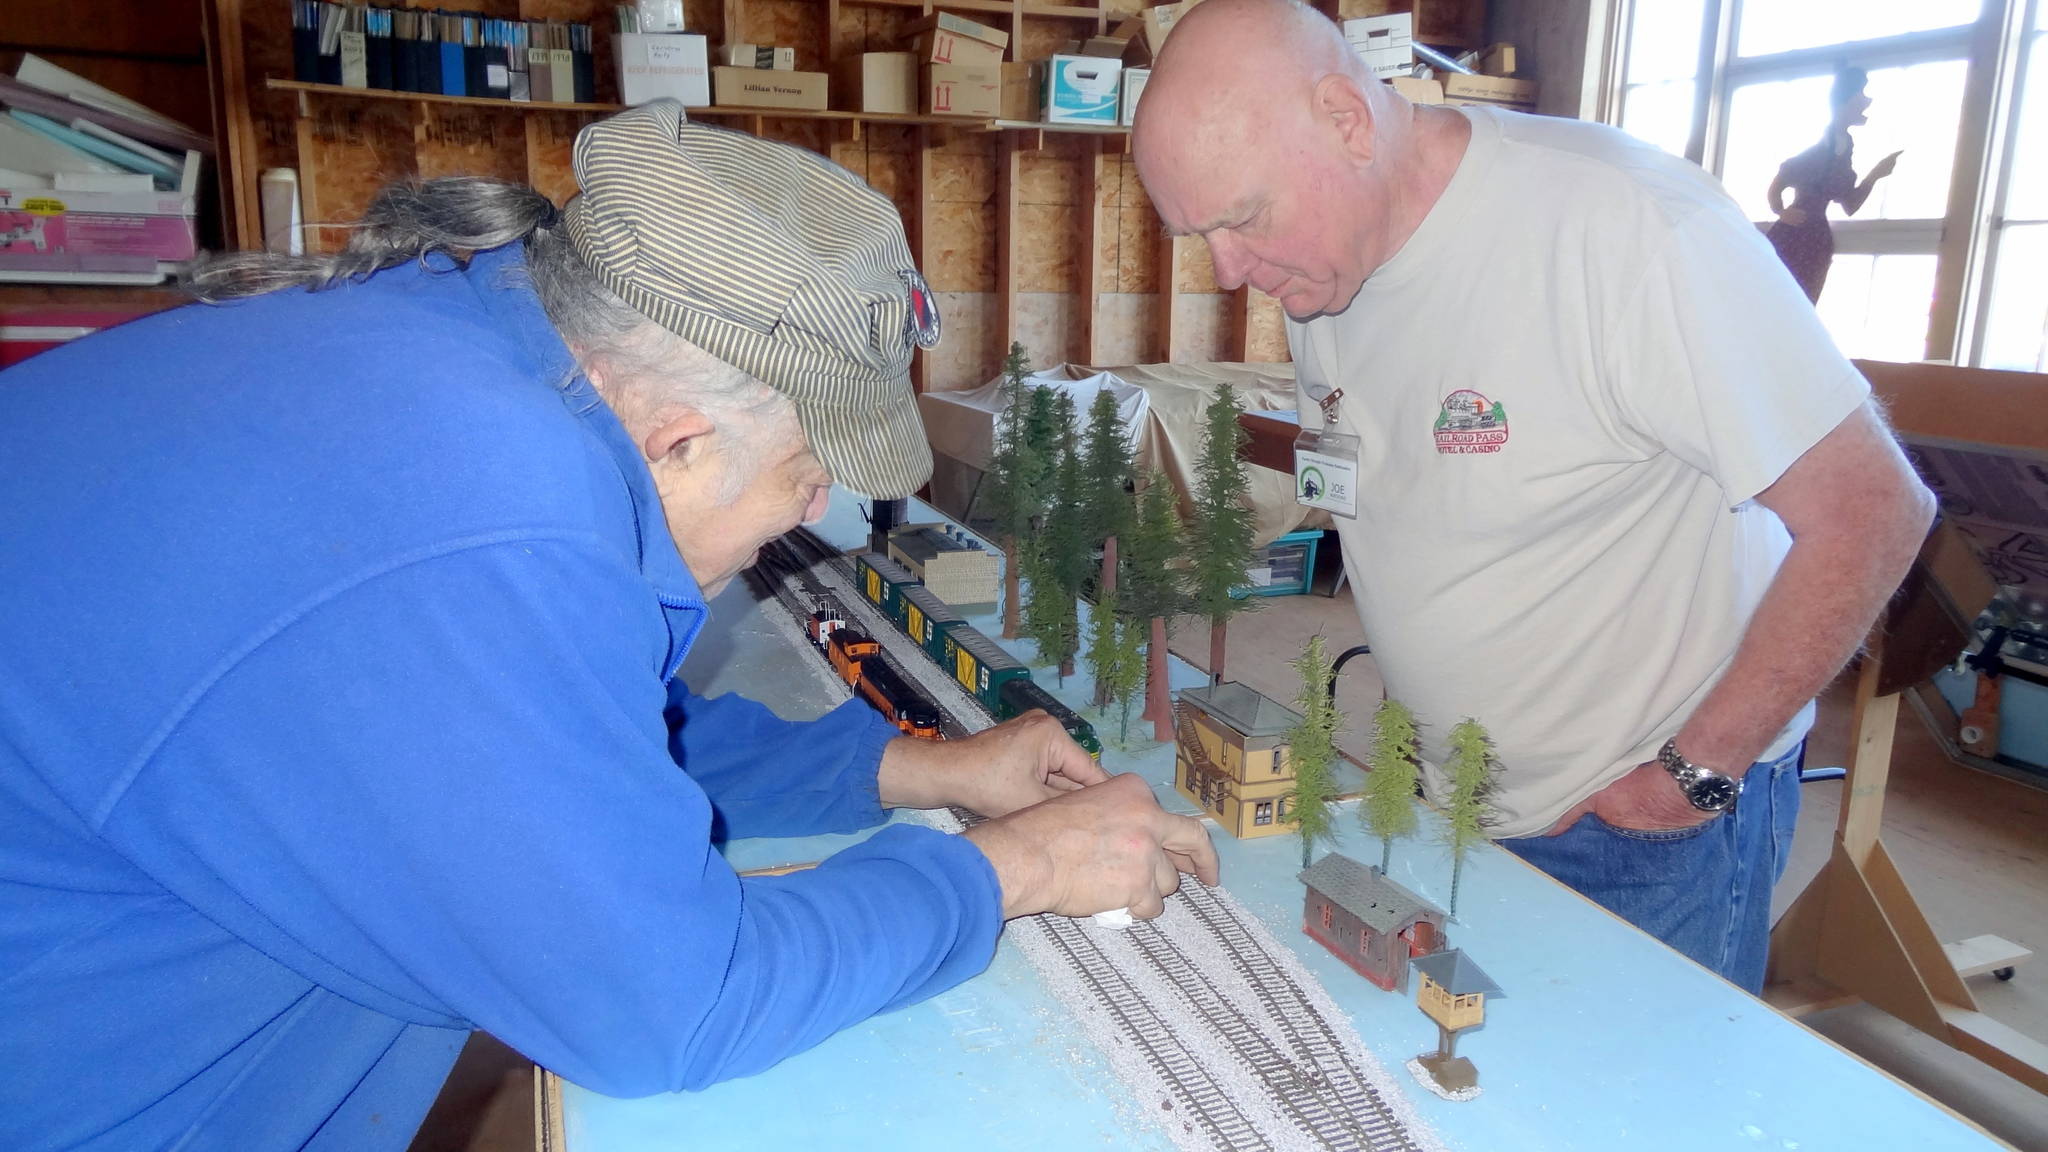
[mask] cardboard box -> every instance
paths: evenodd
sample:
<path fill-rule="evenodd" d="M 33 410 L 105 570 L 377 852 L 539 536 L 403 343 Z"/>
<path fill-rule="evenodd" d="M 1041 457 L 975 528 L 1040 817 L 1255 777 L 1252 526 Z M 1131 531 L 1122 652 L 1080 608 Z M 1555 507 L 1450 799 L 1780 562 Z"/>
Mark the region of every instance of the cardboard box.
<path fill-rule="evenodd" d="M 1483 47 L 1488 0 L 1339 0 L 1337 15 L 1340 21 L 1363 17 L 1406 12 L 1413 16 L 1413 38 L 1431 46 L 1470 49 Z"/>
<path fill-rule="evenodd" d="M 637 105 L 661 98 L 675 98 L 687 107 L 702 107 L 711 104 L 710 79 L 707 64 L 707 41 L 703 35 L 660 33 L 618 33 L 613 36 L 613 50 L 622 104 Z"/>
<path fill-rule="evenodd" d="M 1445 103 L 1455 105 L 1486 105 L 1532 113 L 1536 104 L 1538 85 L 1533 81 L 1452 73 L 1441 76 Z"/>
<path fill-rule="evenodd" d="M 946 64 L 986 64 L 992 66 L 1000 64 L 1009 40 L 1009 33 L 940 11 L 912 25 L 914 50 L 922 62 Z"/>
<path fill-rule="evenodd" d="M 848 94 L 846 100 L 852 110 L 871 113 L 911 114 L 918 109 L 918 63 L 914 54 L 906 52 L 860 53 L 848 61 L 842 83 Z"/>
<path fill-rule="evenodd" d="M 1126 68 L 1121 71 L 1119 104 L 1120 112 L 1118 123 L 1128 127 L 1133 124 L 1139 100 L 1149 78 L 1150 68 Z"/>
<path fill-rule="evenodd" d="M 1514 44 L 1502 42 L 1494 44 L 1486 50 L 1483 56 L 1480 71 L 1487 75 L 1501 77 L 1511 77 L 1517 72 L 1517 54 Z"/>
<path fill-rule="evenodd" d="M 923 111 L 930 115 L 954 115 L 995 119 L 1001 112 L 1002 72 L 1000 63 L 992 65 L 925 64 L 925 81 L 923 93 Z"/>
<path fill-rule="evenodd" d="M 766 70 L 720 66 L 713 70 L 715 105 L 720 106 L 774 108 L 821 111 L 828 107 L 829 79 L 825 73 Z"/>
<path fill-rule="evenodd" d="M 1047 60 L 1043 107 L 1044 121 L 1048 123 L 1088 124 L 1111 126 L 1118 124 L 1120 62 L 1098 57 L 1060 54 Z"/>
<path fill-rule="evenodd" d="M 1044 66 L 1042 62 L 1005 62 L 1001 67 L 1002 85 L 1000 119 L 1023 122 L 1035 122 L 1041 120 L 1041 102 Z"/>
<path fill-rule="evenodd" d="M 1441 104 L 1445 103 L 1442 83 L 1436 79 L 1420 79 L 1409 76 L 1397 76 L 1387 81 L 1398 94 L 1415 104 Z"/>
<path fill-rule="evenodd" d="M 640 33 L 675 33 L 685 31 L 685 17 L 683 0 L 635 0 Z"/>
<path fill-rule="evenodd" d="M 1414 64 L 1412 15 L 1407 13 L 1365 17 L 1345 21 L 1343 27 L 1346 39 L 1377 78 L 1386 79 L 1411 74 Z"/>
<path fill-rule="evenodd" d="M 791 71 L 795 69 L 794 48 L 768 45 L 728 44 L 724 50 L 722 62 L 726 66 L 754 68 L 758 69 Z"/>
<path fill-rule="evenodd" d="M 1081 44 L 1079 54 L 1120 60 L 1124 57 L 1130 38 L 1116 35 L 1100 35 L 1089 38 Z"/>
<path fill-rule="evenodd" d="M 0 187 L 0 271 L 32 273 L 43 272 L 87 275 L 96 270 L 121 273 L 129 283 L 146 283 L 161 279 L 159 264 L 188 260 L 196 254 L 196 202 L 203 166 L 199 152 L 186 151 L 181 165 L 179 188 L 167 191 L 86 191 Z"/>

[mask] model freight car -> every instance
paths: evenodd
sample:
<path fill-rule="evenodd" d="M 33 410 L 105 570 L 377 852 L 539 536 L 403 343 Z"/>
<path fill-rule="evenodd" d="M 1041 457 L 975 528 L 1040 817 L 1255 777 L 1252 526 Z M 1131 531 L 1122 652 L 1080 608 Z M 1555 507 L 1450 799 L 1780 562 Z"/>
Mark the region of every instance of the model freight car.
<path fill-rule="evenodd" d="M 859 592 L 924 649 L 935 662 L 998 720 L 1006 720 L 1038 707 L 1056 717 L 1073 738 L 1093 755 L 1100 756 L 1100 743 L 1091 725 L 1060 703 L 1032 680 L 1031 672 L 1022 662 L 976 629 L 962 621 L 958 614 L 917 582 L 903 566 L 874 552 L 855 555 L 855 583 Z"/>
<path fill-rule="evenodd" d="M 1007 718 L 1036 709 L 1043 710 L 1059 721 L 1071 738 L 1099 759 L 1101 751 L 1100 743 L 1091 725 L 1029 678 L 1007 680 L 999 692 L 1004 708 L 998 714 Z"/>

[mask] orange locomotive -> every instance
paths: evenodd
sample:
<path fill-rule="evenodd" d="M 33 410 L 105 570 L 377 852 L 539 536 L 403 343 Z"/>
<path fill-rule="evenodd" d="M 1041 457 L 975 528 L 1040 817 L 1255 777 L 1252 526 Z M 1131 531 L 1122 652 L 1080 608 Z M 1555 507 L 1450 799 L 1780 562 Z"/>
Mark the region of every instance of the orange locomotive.
<path fill-rule="evenodd" d="M 821 640 L 830 664 L 838 675 L 908 735 L 925 739 L 941 740 L 936 709 L 907 686 L 900 677 L 879 658 L 879 644 L 864 633 L 836 621 L 831 627 L 822 627 L 828 614 L 821 612 L 814 615 L 811 629 L 813 640 Z"/>

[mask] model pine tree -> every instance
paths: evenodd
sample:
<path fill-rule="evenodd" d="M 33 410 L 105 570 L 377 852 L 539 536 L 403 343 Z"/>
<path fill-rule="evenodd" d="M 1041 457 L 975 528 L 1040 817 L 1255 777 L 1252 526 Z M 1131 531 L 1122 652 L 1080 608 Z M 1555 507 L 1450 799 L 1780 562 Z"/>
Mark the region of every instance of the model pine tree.
<path fill-rule="evenodd" d="M 1106 388 L 1098 391 L 1089 409 L 1081 466 L 1083 491 L 1082 517 L 1090 550 L 1100 549 L 1101 561 L 1097 582 L 1098 597 L 1117 588 L 1118 556 L 1121 538 L 1127 536 L 1135 516 L 1131 486 L 1134 463 L 1130 440 L 1122 422 L 1114 395 Z M 1108 685 L 1097 678 L 1094 703 L 1098 708 L 1109 703 Z"/>
<path fill-rule="evenodd" d="M 1075 669 L 1074 659 L 1081 645 L 1076 601 L 1093 560 L 1087 539 L 1082 500 L 1083 475 L 1072 397 L 1060 392 L 1052 402 L 1058 449 L 1043 525 L 1036 542 L 1036 563 L 1030 567 L 1031 585 L 1026 611 L 1028 628 L 1045 662 L 1057 664 L 1061 684 Z"/>
<path fill-rule="evenodd" d="M 1287 738 L 1294 774 L 1294 785 L 1285 795 L 1282 806 L 1296 823 L 1302 851 L 1302 868 L 1309 867 L 1315 845 L 1336 838 L 1334 803 L 1337 797 L 1334 772 L 1337 755 L 1335 738 L 1344 718 L 1335 705 L 1330 688 L 1334 673 L 1321 636 L 1312 637 L 1302 655 L 1292 664 L 1302 679 L 1296 703 L 1303 719 L 1289 733 Z"/>
<path fill-rule="evenodd" d="M 1255 606 L 1251 599 L 1234 597 L 1231 592 L 1245 585 L 1253 557 L 1254 526 L 1251 512 L 1243 502 L 1248 480 L 1239 450 L 1247 435 L 1237 420 L 1243 409 L 1230 385 L 1224 384 L 1205 410 L 1205 439 L 1195 472 L 1194 510 L 1189 532 L 1192 561 L 1191 590 L 1195 611 L 1211 620 L 1210 669 L 1213 683 L 1223 682 L 1227 623 L 1232 616 Z"/>
<path fill-rule="evenodd" d="M 1466 718 L 1453 727 L 1448 736 L 1450 754 L 1445 769 L 1451 787 L 1446 807 L 1449 846 L 1452 852 L 1454 867 L 1448 910 L 1450 916 L 1455 918 L 1463 860 L 1470 847 L 1485 838 L 1485 829 L 1494 821 L 1494 810 L 1489 800 L 1498 770 L 1490 737 L 1474 719 Z"/>
<path fill-rule="evenodd" d="M 1131 705 L 1144 679 L 1144 660 L 1141 651 L 1142 623 L 1126 619 L 1119 610 L 1118 593 L 1114 590 L 1102 592 L 1090 611 L 1089 644 L 1084 657 L 1103 701 L 1100 706 L 1106 715 L 1111 704 L 1118 708 L 1120 728 L 1119 742 L 1127 742 Z"/>
<path fill-rule="evenodd" d="M 1375 712 L 1373 748 L 1359 811 L 1368 833 L 1382 840 L 1383 849 L 1380 870 L 1384 875 L 1389 866 L 1393 840 L 1413 834 L 1419 822 L 1414 801 L 1419 766 L 1417 759 L 1418 737 L 1413 713 L 1397 700 L 1385 699 Z"/>
<path fill-rule="evenodd" d="M 1024 564 L 1023 543 L 1030 540 L 1045 504 L 1044 480 L 1047 467 L 1043 444 L 1034 441 L 1030 434 L 1032 399 L 1024 380 L 1029 373 L 1026 349 L 1021 343 L 1013 343 L 1003 367 L 1005 407 L 996 427 L 995 448 L 986 477 L 984 501 L 995 524 L 995 534 L 1004 551 L 1004 590 L 1003 637 L 1014 638 L 1019 634 L 1021 611 L 1020 581 Z"/>
<path fill-rule="evenodd" d="M 1118 600 L 1129 620 L 1146 631 L 1145 717 L 1153 722 L 1155 741 L 1172 741 L 1172 708 L 1168 679 L 1166 619 L 1186 610 L 1184 570 L 1178 566 L 1186 548 L 1175 488 L 1162 472 L 1153 471 L 1138 498 L 1138 515 L 1124 557 L 1122 582 Z"/>

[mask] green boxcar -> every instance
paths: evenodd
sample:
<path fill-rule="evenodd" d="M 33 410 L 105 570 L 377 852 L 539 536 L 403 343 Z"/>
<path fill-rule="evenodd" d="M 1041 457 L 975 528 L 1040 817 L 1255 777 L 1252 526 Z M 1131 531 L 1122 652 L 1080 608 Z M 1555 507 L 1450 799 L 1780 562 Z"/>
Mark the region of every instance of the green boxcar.
<path fill-rule="evenodd" d="M 943 668 L 995 716 L 1003 716 L 1001 692 L 1006 683 L 1019 678 L 1030 679 L 1029 669 L 1013 656 L 971 626 L 960 625 L 945 633 Z"/>
<path fill-rule="evenodd" d="M 907 586 L 918 586 L 905 569 L 887 558 L 876 553 L 861 553 L 856 556 L 855 573 L 860 593 L 900 626 L 904 618 L 901 589 Z"/>
<path fill-rule="evenodd" d="M 944 637 L 947 632 L 962 625 L 962 618 L 948 605 L 921 585 L 911 584 L 899 588 L 902 615 L 898 622 L 900 627 L 929 654 L 934 661 L 944 667 L 946 658 Z"/>

